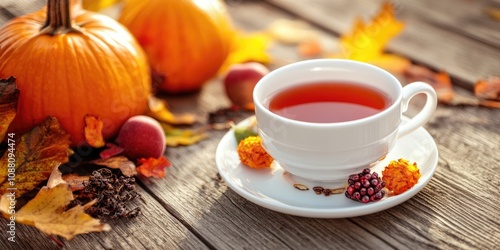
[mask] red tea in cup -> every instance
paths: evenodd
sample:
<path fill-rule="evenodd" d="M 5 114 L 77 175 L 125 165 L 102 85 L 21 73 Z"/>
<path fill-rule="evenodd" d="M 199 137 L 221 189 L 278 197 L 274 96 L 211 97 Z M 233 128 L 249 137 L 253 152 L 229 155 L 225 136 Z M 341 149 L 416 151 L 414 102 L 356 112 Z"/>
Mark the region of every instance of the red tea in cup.
<path fill-rule="evenodd" d="M 345 82 L 318 82 L 313 83 L 297 85 L 283 90 L 272 97 L 269 103 L 269 110 L 281 116 L 291 119 L 308 122 L 323 123 L 343 122 L 355 120 L 370 116 L 380 112 L 391 105 L 390 98 L 382 92 L 372 87 L 366 86 L 361 84 Z"/>

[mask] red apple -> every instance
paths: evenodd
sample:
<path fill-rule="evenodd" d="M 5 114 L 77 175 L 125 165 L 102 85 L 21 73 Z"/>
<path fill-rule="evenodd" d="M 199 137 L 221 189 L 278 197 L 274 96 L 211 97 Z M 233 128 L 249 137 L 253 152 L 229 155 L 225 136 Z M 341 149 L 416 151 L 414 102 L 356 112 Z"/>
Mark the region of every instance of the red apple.
<path fill-rule="evenodd" d="M 252 96 L 254 87 L 261 78 L 269 72 L 268 68 L 262 64 L 257 62 L 246 62 L 248 63 L 235 64 L 230 66 L 226 75 L 224 76 L 223 81 L 225 89 L 227 96 L 233 104 L 239 106 L 247 108 L 253 109 L 253 100 Z"/>
<path fill-rule="evenodd" d="M 158 121 L 150 117 L 141 115 L 132 117 L 126 121 L 120 130 L 116 141 L 118 145 L 124 149 L 123 154 L 131 159 L 155 157 L 156 158 L 162 156 L 165 150 L 166 146 L 164 131 Z"/>

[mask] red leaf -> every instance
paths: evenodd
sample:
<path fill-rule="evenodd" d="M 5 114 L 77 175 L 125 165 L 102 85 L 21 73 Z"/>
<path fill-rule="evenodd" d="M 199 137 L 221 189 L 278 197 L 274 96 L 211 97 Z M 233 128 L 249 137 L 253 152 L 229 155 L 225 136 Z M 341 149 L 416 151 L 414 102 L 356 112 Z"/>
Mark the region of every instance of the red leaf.
<path fill-rule="evenodd" d="M 106 145 L 108 148 L 102 151 L 101 150 L 100 157 L 105 160 L 114 156 L 121 154 L 124 150 L 124 149 L 115 144 L 111 143 L 107 143 Z"/>
<path fill-rule="evenodd" d="M 163 156 L 162 156 L 158 158 L 139 158 L 138 163 L 139 167 L 137 167 L 137 171 L 143 175 L 147 177 L 152 177 L 161 178 L 165 176 L 167 167 L 171 166 L 171 163 Z"/>

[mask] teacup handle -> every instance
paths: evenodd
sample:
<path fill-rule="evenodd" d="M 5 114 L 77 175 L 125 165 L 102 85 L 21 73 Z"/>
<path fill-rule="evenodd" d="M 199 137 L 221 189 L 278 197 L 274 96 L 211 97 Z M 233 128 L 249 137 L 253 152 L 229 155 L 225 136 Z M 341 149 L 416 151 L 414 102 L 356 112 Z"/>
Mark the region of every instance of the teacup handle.
<path fill-rule="evenodd" d="M 424 82 L 413 82 L 403 87 L 402 108 L 402 112 L 407 111 L 409 104 L 410 100 L 416 95 L 421 93 L 426 94 L 427 99 L 425 105 L 420 112 L 409 121 L 400 127 L 398 137 L 404 136 L 415 130 L 424 124 L 430 119 L 436 108 L 437 104 L 437 96 L 434 88 L 430 85 Z"/>

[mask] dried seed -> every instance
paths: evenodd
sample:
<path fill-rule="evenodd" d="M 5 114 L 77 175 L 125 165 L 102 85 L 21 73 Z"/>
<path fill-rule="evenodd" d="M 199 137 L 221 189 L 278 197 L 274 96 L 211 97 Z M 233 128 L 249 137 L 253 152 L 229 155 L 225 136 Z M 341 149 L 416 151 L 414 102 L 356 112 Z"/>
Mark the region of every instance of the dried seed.
<path fill-rule="evenodd" d="M 310 189 L 306 186 L 302 184 L 294 184 L 293 186 L 297 189 L 298 189 L 302 191 L 306 191 Z"/>
<path fill-rule="evenodd" d="M 324 189 L 323 192 L 324 195 L 327 196 L 331 195 L 331 190 L 327 188 L 328 189 Z"/>
<path fill-rule="evenodd" d="M 340 194 L 344 193 L 345 188 L 335 188 L 337 189 L 332 189 L 330 190 L 330 194 Z"/>
<path fill-rule="evenodd" d="M 318 195 L 322 194 L 324 190 L 324 188 L 320 186 L 317 186 L 313 187 L 314 192 Z"/>

